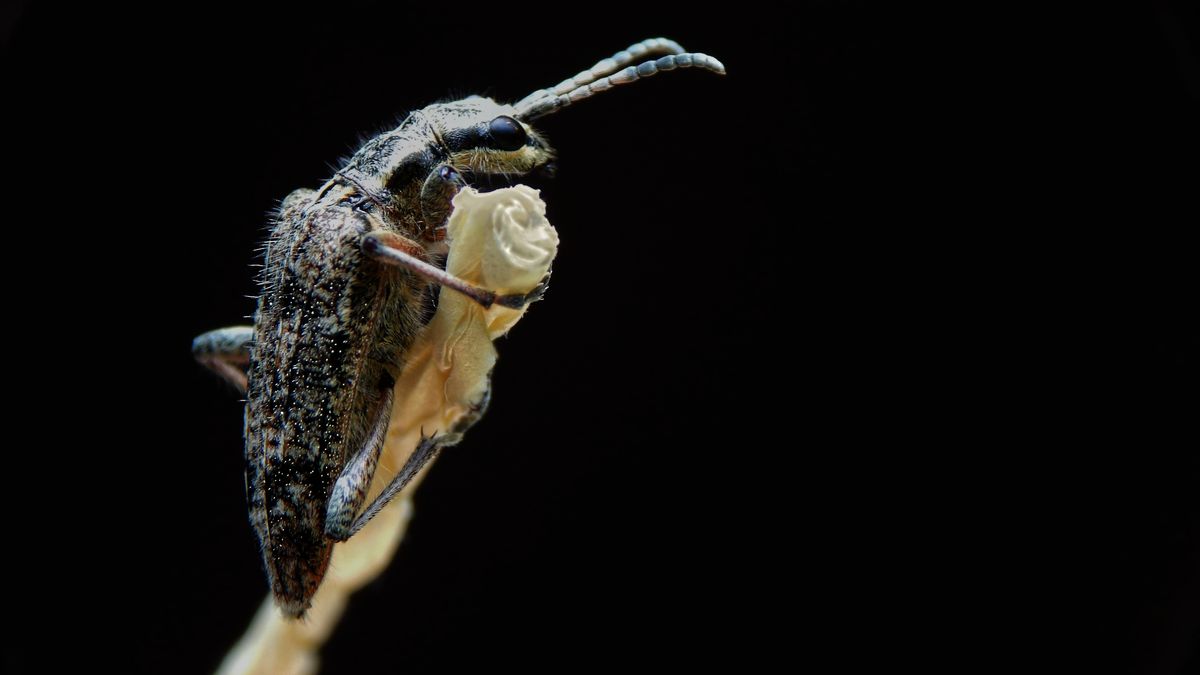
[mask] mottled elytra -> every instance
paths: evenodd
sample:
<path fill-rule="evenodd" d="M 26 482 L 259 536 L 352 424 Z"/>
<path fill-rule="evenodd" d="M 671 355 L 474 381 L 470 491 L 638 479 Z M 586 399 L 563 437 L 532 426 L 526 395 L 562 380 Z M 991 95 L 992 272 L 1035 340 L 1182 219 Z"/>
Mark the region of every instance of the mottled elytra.
<path fill-rule="evenodd" d="M 511 105 L 476 96 L 429 106 L 409 114 L 397 128 L 370 139 L 319 190 L 298 189 L 283 200 L 267 243 L 254 325 L 224 328 L 198 336 L 192 346 L 197 359 L 245 392 L 245 469 L 250 522 L 258 535 L 269 582 L 278 607 L 288 616 L 302 617 L 327 571 L 333 544 L 351 537 L 401 490 L 440 449 L 458 438 L 435 434 L 423 439 L 400 471 L 369 507 L 363 505 L 383 447 L 392 410 L 393 388 L 424 316 L 431 283 L 450 288 L 487 307 L 496 303 L 516 308 L 541 298 L 545 284 L 524 295 L 498 295 L 445 272 L 445 229 L 454 195 L 471 180 L 494 178 L 512 181 L 549 168 L 555 152 L 530 122 L 605 90 L 669 70 L 692 67 L 724 74 L 723 64 L 708 55 L 686 52 L 674 41 L 658 38 L 637 43 L 550 89 L 539 90 Z M 466 426 L 484 413 L 480 408 Z"/>

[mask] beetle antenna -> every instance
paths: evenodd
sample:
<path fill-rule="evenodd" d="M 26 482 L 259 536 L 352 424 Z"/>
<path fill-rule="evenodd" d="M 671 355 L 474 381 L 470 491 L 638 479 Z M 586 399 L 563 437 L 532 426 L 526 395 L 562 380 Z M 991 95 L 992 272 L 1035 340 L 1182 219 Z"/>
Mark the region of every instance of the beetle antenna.
<path fill-rule="evenodd" d="M 720 74 L 725 74 L 725 68 L 716 58 L 700 53 L 686 53 L 678 43 L 664 38 L 652 38 L 635 44 L 599 62 L 591 68 L 563 81 L 551 89 L 542 89 L 534 92 L 514 104 L 517 119 L 530 120 L 547 115 L 616 85 L 631 83 L 664 71 L 690 67 L 702 68 Z M 647 60 L 637 66 L 627 65 L 638 59 L 660 55 L 666 54 L 654 60 Z"/>
<path fill-rule="evenodd" d="M 682 54 L 686 51 L 680 44 L 665 38 L 651 38 L 635 44 L 597 63 L 591 68 L 583 71 L 572 78 L 568 78 L 552 88 L 539 90 L 514 105 L 519 107 L 524 103 L 549 95 L 564 95 L 581 86 L 587 85 L 602 77 L 609 75 L 637 60 L 666 55 Z"/>

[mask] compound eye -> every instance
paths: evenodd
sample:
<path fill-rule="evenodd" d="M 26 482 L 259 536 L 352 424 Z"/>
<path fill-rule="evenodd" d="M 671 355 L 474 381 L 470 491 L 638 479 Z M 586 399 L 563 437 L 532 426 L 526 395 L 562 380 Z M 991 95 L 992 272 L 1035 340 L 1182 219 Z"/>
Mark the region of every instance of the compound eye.
<path fill-rule="evenodd" d="M 514 151 L 524 146 L 527 140 L 527 135 L 521 124 L 509 116 L 501 116 L 492 120 L 488 125 L 488 130 L 491 140 L 490 147 L 503 150 Z"/>

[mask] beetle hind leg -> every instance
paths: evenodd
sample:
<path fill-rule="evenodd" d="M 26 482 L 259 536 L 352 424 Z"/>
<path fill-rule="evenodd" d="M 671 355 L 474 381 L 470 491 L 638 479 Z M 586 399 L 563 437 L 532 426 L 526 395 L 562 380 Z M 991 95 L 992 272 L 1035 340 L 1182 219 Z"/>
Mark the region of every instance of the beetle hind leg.
<path fill-rule="evenodd" d="M 327 536 L 338 541 L 344 541 L 354 534 L 362 525 L 355 520 L 355 515 L 365 500 L 383 449 L 390 420 L 394 397 L 393 390 L 394 383 L 389 377 L 383 385 L 384 392 L 373 417 L 370 434 L 362 449 L 352 457 L 336 480 L 326 507 L 325 531 Z"/>
<path fill-rule="evenodd" d="M 337 541 L 345 541 L 355 534 L 396 497 L 429 462 L 436 457 L 443 444 L 436 433 L 430 437 L 424 437 L 399 471 L 379 495 L 357 518 L 353 518 L 353 512 L 341 503 L 335 504 L 334 500 L 338 495 L 337 488 L 330 500 L 326 523 L 326 534 Z M 360 486 L 364 497 L 370 481 L 369 475 L 366 482 Z M 378 462 L 378 452 L 375 453 L 374 463 Z M 351 470 L 349 466 L 343 476 Z M 383 431 L 386 433 L 386 422 Z"/>

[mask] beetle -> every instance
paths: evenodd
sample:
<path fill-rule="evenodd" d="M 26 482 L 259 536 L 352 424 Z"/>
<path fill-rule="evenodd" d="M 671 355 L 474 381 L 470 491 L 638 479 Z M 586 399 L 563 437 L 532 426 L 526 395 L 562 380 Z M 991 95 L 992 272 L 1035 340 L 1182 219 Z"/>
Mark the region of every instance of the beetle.
<path fill-rule="evenodd" d="M 259 538 L 268 580 L 277 605 L 287 617 L 302 618 L 327 570 L 334 543 L 350 538 L 397 494 L 446 443 L 444 436 L 425 437 L 381 494 L 364 510 L 363 505 L 381 453 L 392 410 L 393 388 L 428 309 L 429 290 L 437 285 L 460 292 L 486 308 L 495 304 L 519 308 L 542 297 L 546 281 L 527 294 L 501 295 L 450 275 L 441 266 L 447 252 L 446 227 L 454 195 L 465 185 L 497 178 L 512 180 L 551 169 L 555 152 L 530 122 L 605 90 L 677 68 L 695 67 L 724 75 L 724 65 L 706 54 L 688 53 L 672 40 L 656 38 L 639 42 L 550 89 L 539 90 L 511 105 L 478 96 L 431 105 L 409 114 L 398 127 L 367 140 L 321 188 L 295 190 L 282 201 L 267 242 L 254 325 L 222 328 L 195 338 L 193 356 L 245 393 L 245 479 L 250 521 Z"/>

